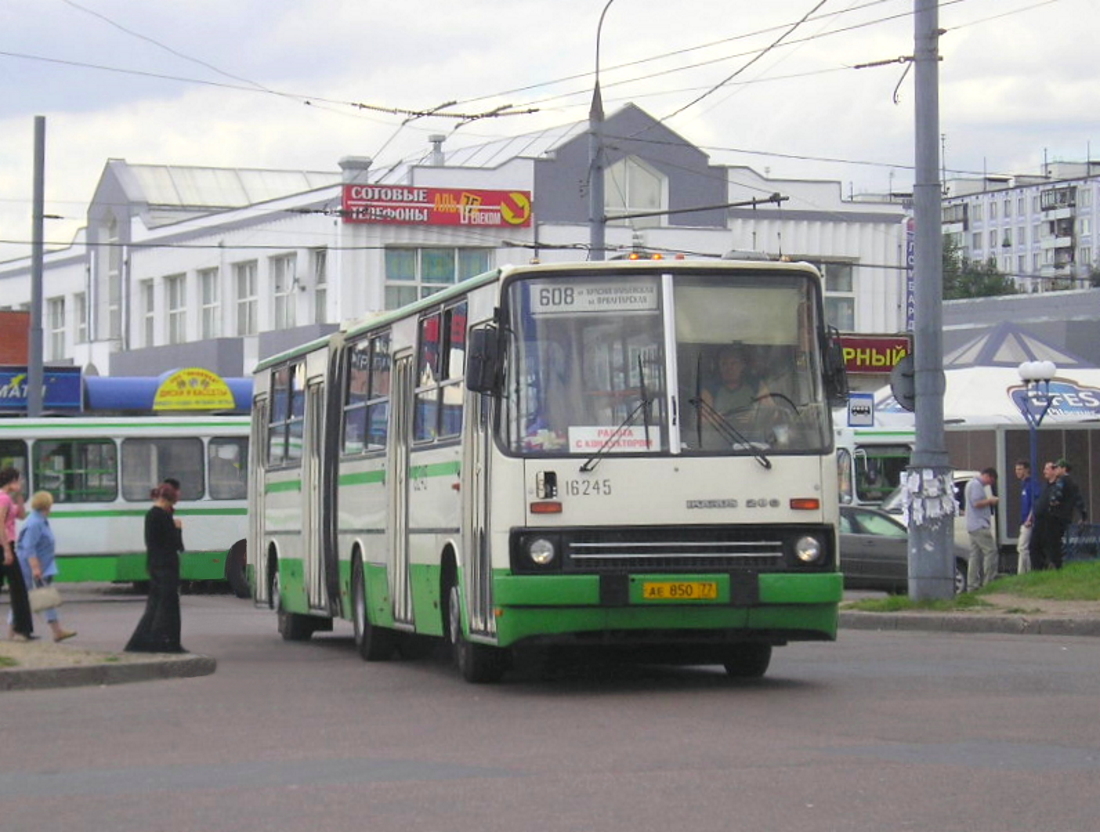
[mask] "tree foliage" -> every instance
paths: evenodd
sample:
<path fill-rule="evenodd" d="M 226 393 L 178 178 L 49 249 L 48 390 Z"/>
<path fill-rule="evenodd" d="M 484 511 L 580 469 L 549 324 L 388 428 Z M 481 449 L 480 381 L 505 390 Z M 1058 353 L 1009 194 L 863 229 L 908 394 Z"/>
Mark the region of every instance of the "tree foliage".
<path fill-rule="evenodd" d="M 958 246 L 946 238 L 943 247 L 943 298 L 947 300 L 1015 294 L 1017 290 L 1014 281 L 1009 277 L 998 271 L 993 258 L 983 262 L 973 261 L 963 255 Z"/>

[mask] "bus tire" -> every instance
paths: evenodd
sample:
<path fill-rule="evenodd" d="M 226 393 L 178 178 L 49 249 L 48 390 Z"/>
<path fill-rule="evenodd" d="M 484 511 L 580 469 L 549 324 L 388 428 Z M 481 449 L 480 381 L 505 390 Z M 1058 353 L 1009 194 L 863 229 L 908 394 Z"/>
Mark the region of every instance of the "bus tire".
<path fill-rule="evenodd" d="M 246 577 L 246 545 L 244 541 L 239 541 L 228 551 L 225 562 L 225 578 L 231 590 L 236 597 L 243 599 L 251 597 L 251 590 Z"/>
<path fill-rule="evenodd" d="M 730 646 L 726 651 L 724 666 L 728 676 L 736 678 L 760 678 L 764 676 L 769 666 L 772 653 L 772 645 L 755 642 L 747 642 Z"/>
<path fill-rule="evenodd" d="M 387 660 L 391 658 L 396 647 L 396 632 L 390 629 L 373 625 L 370 620 L 366 589 L 365 573 L 360 556 L 356 556 L 353 565 L 353 622 L 355 642 L 359 653 L 363 660 L 370 662 Z"/>
<path fill-rule="evenodd" d="M 448 592 L 448 630 L 455 663 L 460 673 L 467 682 L 478 684 L 492 683 L 500 680 L 506 669 L 506 652 L 501 649 L 468 641 L 463 634 L 461 607 L 461 598 L 457 582 L 452 582 Z"/>
<path fill-rule="evenodd" d="M 304 615 L 285 611 L 283 607 L 279 575 L 276 570 L 271 578 L 271 595 L 272 603 L 276 610 L 278 631 L 285 641 L 302 641 L 309 640 L 313 632 L 312 622 L 309 617 Z"/>
<path fill-rule="evenodd" d="M 954 573 L 954 589 L 955 595 L 961 595 L 967 591 L 968 571 L 968 562 L 962 559 L 956 559 Z"/>

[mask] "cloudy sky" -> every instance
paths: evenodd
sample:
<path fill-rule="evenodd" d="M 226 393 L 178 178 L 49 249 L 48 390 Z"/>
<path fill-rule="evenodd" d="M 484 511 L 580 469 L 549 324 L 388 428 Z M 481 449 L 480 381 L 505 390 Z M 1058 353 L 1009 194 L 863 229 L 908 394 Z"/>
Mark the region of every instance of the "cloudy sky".
<path fill-rule="evenodd" d="M 34 116 L 46 116 L 46 204 L 48 245 L 72 241 L 107 159 L 121 157 L 133 163 L 332 170 L 342 155 L 372 155 L 376 167 L 424 155 L 430 133 L 446 134 L 450 149 L 586 119 L 593 81 L 597 23 L 607 0 L 401 0 L 162 0 L 0 0 L 0 261 L 30 253 Z M 913 0 L 677 0 L 612 0 L 601 28 L 600 75 L 607 112 L 633 101 L 709 153 L 715 163 L 748 165 L 776 177 L 810 177 L 840 181 L 846 194 L 910 187 L 913 155 L 913 75 L 896 59 L 913 53 Z M 1037 172 L 1044 161 L 1100 158 L 1100 0 L 941 0 L 940 108 L 946 167 L 951 172 Z M 451 116 L 409 116 L 441 108 Z"/>

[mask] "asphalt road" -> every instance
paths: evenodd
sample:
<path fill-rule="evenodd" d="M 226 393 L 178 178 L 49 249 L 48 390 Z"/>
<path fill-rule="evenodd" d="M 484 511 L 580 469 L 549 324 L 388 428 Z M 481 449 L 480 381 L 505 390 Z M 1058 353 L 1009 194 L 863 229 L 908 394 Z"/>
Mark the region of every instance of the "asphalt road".
<path fill-rule="evenodd" d="M 281 642 L 270 614 L 225 594 L 183 598 L 184 645 L 217 658 L 217 673 L 201 678 L 0 694 L 0 826 L 4 831 L 251 830 L 436 830 L 440 832 L 542 830 L 927 830 L 1083 832 L 1100 827 L 1100 638 L 844 631 L 836 644 L 795 645 L 777 650 L 767 678 L 756 682 L 730 681 L 716 668 L 526 666 L 497 686 L 467 686 L 442 658 L 367 665 L 356 656 L 347 625 L 304 645 Z M 72 596 L 62 611 L 85 647 L 118 649 L 139 617 L 143 597 L 113 593 Z"/>

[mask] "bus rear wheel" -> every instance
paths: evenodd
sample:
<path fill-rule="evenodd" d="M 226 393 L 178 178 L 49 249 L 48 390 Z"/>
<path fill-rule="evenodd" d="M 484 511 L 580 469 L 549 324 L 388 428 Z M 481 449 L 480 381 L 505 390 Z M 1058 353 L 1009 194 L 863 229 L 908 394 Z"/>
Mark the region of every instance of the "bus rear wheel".
<path fill-rule="evenodd" d="M 384 661 L 392 658 L 396 645 L 396 633 L 392 630 L 375 626 L 370 621 L 366 591 L 365 572 L 360 558 L 356 557 L 353 566 L 353 622 L 355 642 L 361 658 L 366 661 Z"/>
<path fill-rule="evenodd" d="M 760 678 L 764 676 L 769 666 L 772 653 L 772 646 L 768 644 L 756 643 L 743 643 L 734 645 L 727 649 L 724 664 L 725 670 L 730 677 L 739 678 Z"/>
<path fill-rule="evenodd" d="M 501 649 L 468 641 L 463 634 L 461 607 L 461 598 L 457 582 L 450 584 L 448 595 L 448 629 L 455 663 L 460 673 L 467 682 L 481 684 L 499 681 L 506 669 L 506 653 Z"/>

